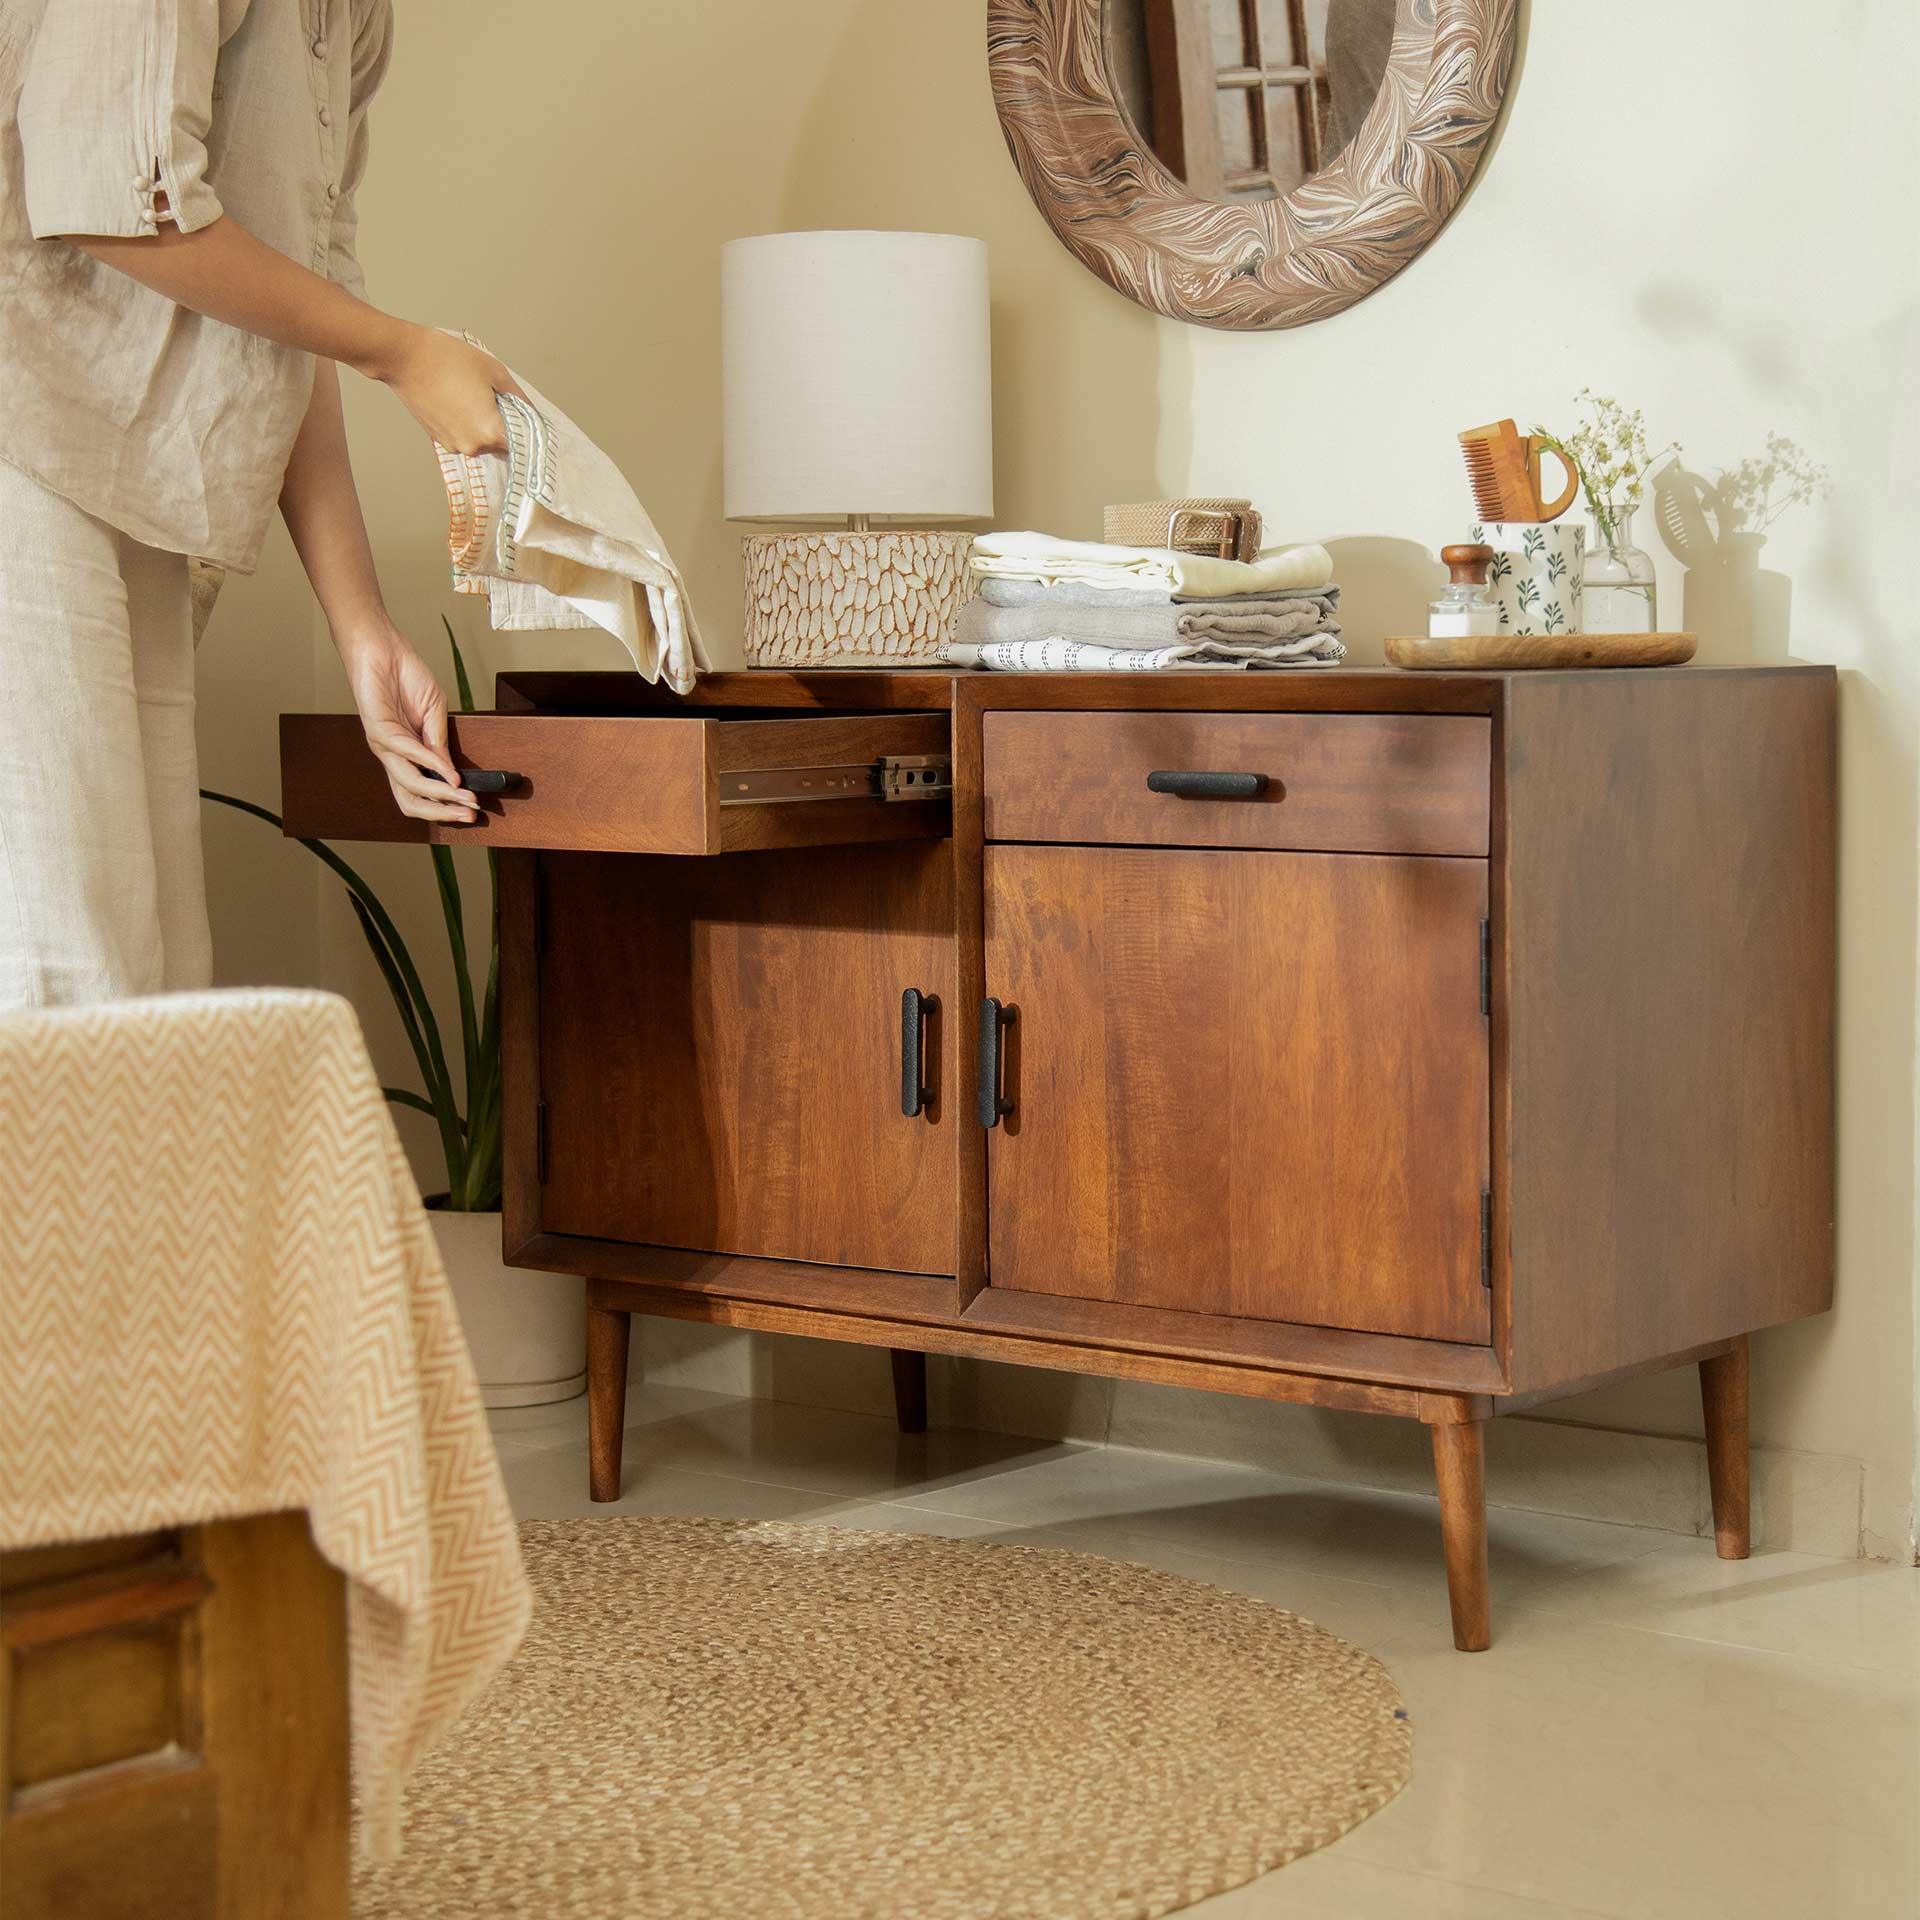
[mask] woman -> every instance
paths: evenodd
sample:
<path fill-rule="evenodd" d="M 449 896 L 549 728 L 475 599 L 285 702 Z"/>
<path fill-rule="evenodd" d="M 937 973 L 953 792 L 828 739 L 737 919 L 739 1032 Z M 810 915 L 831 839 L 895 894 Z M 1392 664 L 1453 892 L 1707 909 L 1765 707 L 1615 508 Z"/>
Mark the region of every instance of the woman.
<path fill-rule="evenodd" d="M 446 701 L 433 675 L 388 617 L 376 579 L 344 437 L 337 364 L 387 384 L 435 441 L 468 452 L 503 444 L 495 393 L 513 386 L 501 363 L 451 335 L 390 317 L 361 298 L 353 199 L 367 159 L 366 107 L 388 60 L 391 0 L 0 0 L 0 1010 L 205 985 L 211 977 L 193 730 L 191 557 L 251 571 L 276 500 L 327 619 L 367 735 L 403 811 L 422 820 L 469 822 L 476 812 L 446 753 Z"/>

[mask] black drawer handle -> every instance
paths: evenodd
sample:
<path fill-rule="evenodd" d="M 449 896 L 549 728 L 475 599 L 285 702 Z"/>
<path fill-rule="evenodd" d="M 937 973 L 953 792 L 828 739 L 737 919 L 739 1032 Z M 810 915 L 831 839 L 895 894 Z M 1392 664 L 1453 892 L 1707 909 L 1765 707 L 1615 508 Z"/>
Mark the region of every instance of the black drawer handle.
<path fill-rule="evenodd" d="M 908 987 L 902 993 L 902 1050 L 901 1108 L 904 1117 L 917 1117 L 931 1105 L 933 1094 L 927 1083 L 924 1065 L 928 1019 L 938 1008 L 938 998 Z"/>
<path fill-rule="evenodd" d="M 981 1125 L 988 1130 L 996 1127 L 1002 1117 L 1013 1112 L 1013 1103 L 1002 1096 L 1002 1029 L 1016 1019 L 1015 1009 L 1003 1006 L 997 998 L 989 997 L 982 1001 L 980 1025 L 978 1073 L 978 1115 Z"/>
<path fill-rule="evenodd" d="M 521 784 L 524 776 L 517 771 L 474 768 L 461 770 L 459 785 L 464 789 L 482 795 L 503 793 Z"/>
<path fill-rule="evenodd" d="M 1148 789 L 1153 792 L 1184 797 L 1227 799 L 1253 799 L 1264 795 L 1270 783 L 1267 775 L 1258 773 L 1222 771 L 1151 771 L 1147 778 Z"/>

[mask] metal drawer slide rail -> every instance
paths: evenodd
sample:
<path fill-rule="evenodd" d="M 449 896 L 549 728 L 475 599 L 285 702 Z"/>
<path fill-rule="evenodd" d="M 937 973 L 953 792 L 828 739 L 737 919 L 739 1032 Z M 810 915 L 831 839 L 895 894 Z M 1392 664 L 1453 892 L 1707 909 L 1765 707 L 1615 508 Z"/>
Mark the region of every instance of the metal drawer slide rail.
<path fill-rule="evenodd" d="M 719 804 L 724 807 L 851 799 L 879 799 L 890 802 L 947 800 L 951 794 L 951 758 L 945 755 L 884 755 L 872 762 L 841 765 L 765 769 L 722 774 Z"/>

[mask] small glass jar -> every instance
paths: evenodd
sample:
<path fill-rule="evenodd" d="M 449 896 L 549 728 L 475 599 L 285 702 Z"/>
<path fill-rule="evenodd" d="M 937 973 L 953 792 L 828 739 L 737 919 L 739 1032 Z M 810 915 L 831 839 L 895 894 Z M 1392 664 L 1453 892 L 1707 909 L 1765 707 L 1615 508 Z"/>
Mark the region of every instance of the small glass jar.
<path fill-rule="evenodd" d="M 1651 633 L 1658 630 L 1655 566 L 1650 555 L 1633 543 L 1634 511 L 1609 505 L 1610 523 L 1596 514 L 1582 569 L 1583 626 L 1587 632 L 1609 634 Z"/>
<path fill-rule="evenodd" d="M 1500 631 L 1500 612 L 1487 584 L 1488 569 L 1494 557 L 1493 548 L 1476 543 L 1444 546 L 1440 558 L 1449 569 L 1450 581 L 1439 597 L 1429 604 L 1428 635 L 1432 639 L 1495 635 Z"/>

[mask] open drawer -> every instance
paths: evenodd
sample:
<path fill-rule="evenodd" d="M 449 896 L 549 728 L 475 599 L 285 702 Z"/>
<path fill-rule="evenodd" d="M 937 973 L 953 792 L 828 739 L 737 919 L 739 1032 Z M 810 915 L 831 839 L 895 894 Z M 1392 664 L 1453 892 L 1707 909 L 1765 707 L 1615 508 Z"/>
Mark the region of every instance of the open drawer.
<path fill-rule="evenodd" d="M 482 819 L 470 827 L 421 822 L 401 815 L 355 715 L 281 716 L 282 814 L 288 835 L 524 849 L 703 855 L 762 849 L 936 838 L 950 832 L 949 722 L 945 713 L 741 718 L 690 714 L 614 715 L 469 713 L 452 718 L 449 749 L 457 767 L 509 776 L 502 791 L 480 794 Z"/>

